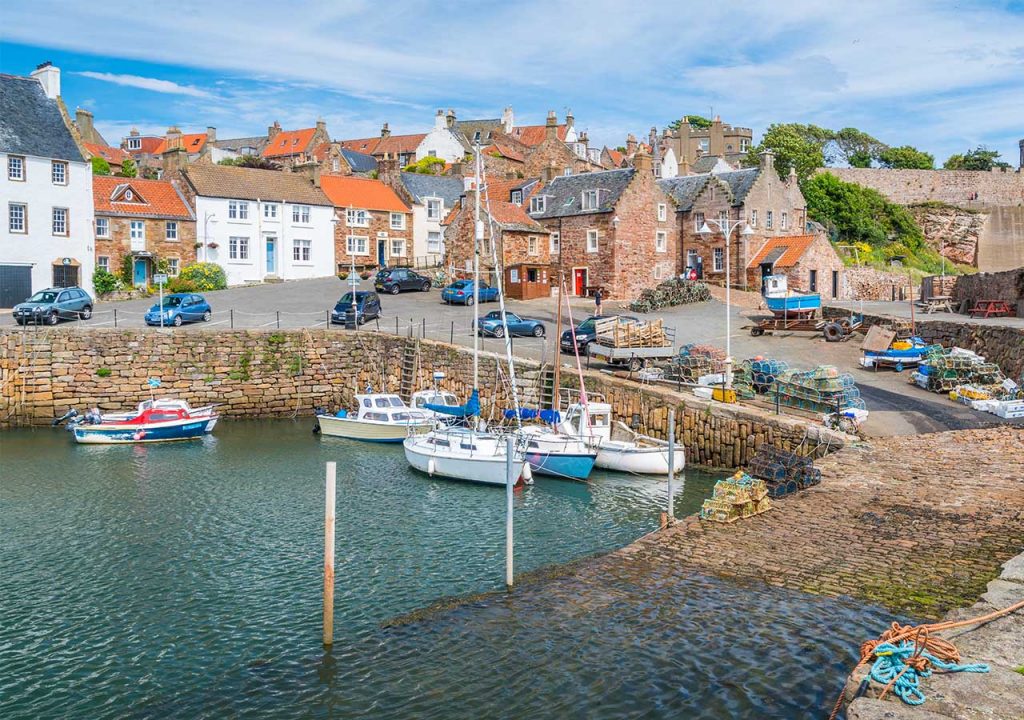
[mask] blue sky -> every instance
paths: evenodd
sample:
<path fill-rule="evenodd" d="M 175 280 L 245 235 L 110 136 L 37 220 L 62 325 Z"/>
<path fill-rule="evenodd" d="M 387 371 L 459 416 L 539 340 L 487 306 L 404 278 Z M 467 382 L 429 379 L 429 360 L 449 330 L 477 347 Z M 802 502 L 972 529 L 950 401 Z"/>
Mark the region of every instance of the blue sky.
<path fill-rule="evenodd" d="M 620 145 L 628 131 L 640 135 L 686 113 L 718 114 L 728 122 L 762 131 L 770 122 L 811 122 L 833 128 L 856 126 L 891 144 L 913 144 L 936 155 L 939 164 L 949 155 L 984 143 L 1016 165 L 1018 139 L 1024 138 L 1024 1 L 913 0 L 824 3 L 819 0 L 753 0 L 716 3 L 528 0 L 431 3 L 426 0 L 210 3 L 187 0 L 171 3 L 70 3 L 57 0 L 7 0 L 0 9 L 0 72 L 27 75 L 40 61 L 51 60 L 61 68 L 64 102 L 93 110 L 99 129 L 113 145 L 132 127 L 161 134 L 171 123 L 191 132 L 215 125 L 221 138 L 262 133 L 276 118 L 285 128 L 308 127 L 323 116 L 334 138 L 373 136 L 385 120 L 396 134 L 426 131 L 437 108 L 454 108 L 460 118 L 497 117 L 510 104 L 520 124 L 542 123 L 547 110 L 571 111 L 595 144 Z"/>

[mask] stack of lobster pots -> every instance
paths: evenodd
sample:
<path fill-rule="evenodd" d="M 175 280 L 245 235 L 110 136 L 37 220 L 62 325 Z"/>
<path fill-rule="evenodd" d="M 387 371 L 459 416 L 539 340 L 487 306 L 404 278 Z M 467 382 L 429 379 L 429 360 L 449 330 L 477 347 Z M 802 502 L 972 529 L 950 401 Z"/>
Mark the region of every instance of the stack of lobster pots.
<path fill-rule="evenodd" d="M 765 512 L 771 508 L 771 501 L 768 496 L 768 488 L 763 480 L 752 477 L 742 471 L 738 471 L 735 475 L 717 482 L 714 488 L 712 497 L 704 501 L 700 514 L 700 519 L 722 523 L 730 523 Z"/>
<path fill-rule="evenodd" d="M 779 498 L 820 483 L 821 479 L 821 471 L 813 466 L 813 458 L 780 449 L 770 445 L 761 445 L 748 465 L 747 469 L 750 474 L 765 481 L 770 498 Z"/>

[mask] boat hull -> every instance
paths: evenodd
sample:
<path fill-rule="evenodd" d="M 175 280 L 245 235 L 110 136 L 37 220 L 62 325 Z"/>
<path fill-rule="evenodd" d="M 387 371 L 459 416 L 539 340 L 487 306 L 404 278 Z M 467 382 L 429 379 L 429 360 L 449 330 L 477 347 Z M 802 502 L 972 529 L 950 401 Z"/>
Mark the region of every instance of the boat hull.
<path fill-rule="evenodd" d="M 411 430 L 415 432 L 424 432 L 429 430 L 433 427 L 433 423 L 404 423 L 400 424 L 361 420 L 353 418 L 340 418 L 328 415 L 318 415 L 317 419 L 321 435 L 371 442 L 386 443 L 398 443 L 404 441 L 409 435 Z"/>
<path fill-rule="evenodd" d="M 645 474 L 668 475 L 668 447 L 651 447 L 616 441 L 604 441 L 600 447 L 596 461 L 596 466 L 603 469 L 636 474 Z M 677 473 L 683 470 L 685 463 L 684 453 L 681 448 L 677 448 L 675 455 L 674 469 Z"/>
<path fill-rule="evenodd" d="M 124 444 L 165 442 L 197 439 L 211 432 L 217 421 L 217 417 L 210 418 L 192 418 L 182 421 L 133 426 L 129 425 L 81 425 L 73 428 L 74 439 L 81 444 Z"/>
<path fill-rule="evenodd" d="M 408 438 L 404 443 L 405 454 L 408 462 L 415 469 L 429 475 L 490 485 L 504 486 L 507 482 L 506 473 L 506 460 L 504 456 L 450 456 L 433 453 L 417 446 L 414 438 Z M 517 460 L 521 468 L 516 480 L 517 485 L 524 478 L 522 467 L 526 464 L 521 460 Z"/>
<path fill-rule="evenodd" d="M 810 295 L 790 295 L 782 297 L 766 297 L 765 302 L 768 309 L 776 316 L 806 315 L 814 313 L 821 308 L 821 302 L 820 295 L 814 294 Z"/>
<path fill-rule="evenodd" d="M 536 473 L 565 479 L 586 480 L 595 465 L 597 457 L 597 453 L 573 454 L 528 450 L 525 455 L 525 459 Z"/>

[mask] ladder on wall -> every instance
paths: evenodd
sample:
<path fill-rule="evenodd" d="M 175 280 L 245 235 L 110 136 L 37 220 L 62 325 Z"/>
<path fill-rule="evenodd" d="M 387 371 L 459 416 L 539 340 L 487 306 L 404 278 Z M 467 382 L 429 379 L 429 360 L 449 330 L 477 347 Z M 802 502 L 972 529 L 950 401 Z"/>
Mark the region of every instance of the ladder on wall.
<path fill-rule="evenodd" d="M 401 358 L 401 364 L 400 397 L 407 403 L 411 402 L 411 396 L 414 391 L 419 368 L 420 356 L 420 345 L 418 339 L 410 339 L 404 343 Z"/>

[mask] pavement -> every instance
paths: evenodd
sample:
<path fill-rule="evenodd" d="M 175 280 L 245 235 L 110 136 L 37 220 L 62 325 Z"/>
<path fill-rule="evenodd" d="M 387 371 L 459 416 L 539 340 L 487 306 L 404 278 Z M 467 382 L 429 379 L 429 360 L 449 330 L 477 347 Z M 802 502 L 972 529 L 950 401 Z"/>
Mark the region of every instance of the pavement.
<path fill-rule="evenodd" d="M 818 335 L 800 333 L 750 336 L 750 316 L 759 314 L 757 294 L 732 291 L 729 317 L 732 354 L 737 362 L 760 355 L 785 361 L 792 367 L 809 368 L 822 364 L 833 365 L 854 376 L 871 416 L 862 431 L 872 437 L 986 427 L 1008 421 L 950 402 L 945 396 L 930 393 L 907 383 L 908 373 L 863 370 L 857 363 L 860 356 L 858 337 L 844 343 L 827 343 Z M 324 327 L 330 310 L 350 286 L 333 277 L 236 287 L 204 294 L 214 310 L 212 322 L 188 324 L 178 328 L 147 328 L 153 332 L 190 332 L 201 329 L 288 329 Z M 427 293 L 413 292 L 382 296 L 382 317 L 365 325 L 360 331 L 396 333 L 472 346 L 472 308 L 445 304 L 440 301 L 440 290 L 435 288 Z M 675 346 L 691 343 L 726 347 L 726 305 L 715 299 L 704 303 L 678 306 L 647 314 L 629 312 L 624 303 L 605 302 L 603 314 L 625 313 L 647 319 L 660 319 L 675 332 Z M 542 321 L 548 330 L 545 338 L 513 338 L 512 347 L 515 356 L 551 363 L 556 347 L 557 298 L 544 298 L 527 301 L 507 300 L 508 311 Z M 145 299 L 96 303 L 92 320 L 63 322 L 61 326 L 146 328 L 142 316 L 157 300 L 156 296 Z M 910 310 L 905 303 L 864 303 L 864 313 L 892 314 Z M 577 323 L 594 312 L 594 303 L 588 299 L 571 298 L 572 319 Z M 505 353 L 504 340 L 482 338 L 481 348 L 494 353 Z M 1024 322 L 1020 317 L 977 321 L 989 323 Z M 9 313 L 0 314 L 0 326 L 15 326 Z M 498 308 L 497 302 L 480 304 L 481 315 Z M 358 289 L 373 289 L 371 280 L 362 281 Z M 567 312 L 563 304 L 563 330 L 569 327 Z M 563 364 L 574 362 L 570 356 L 561 355 Z M 340 332 L 352 332 L 338 325 L 332 325 Z M 926 317 L 939 320 L 940 313 Z M 721 288 L 712 292 L 722 297 Z M 965 316 L 951 316 L 965 322 Z"/>

